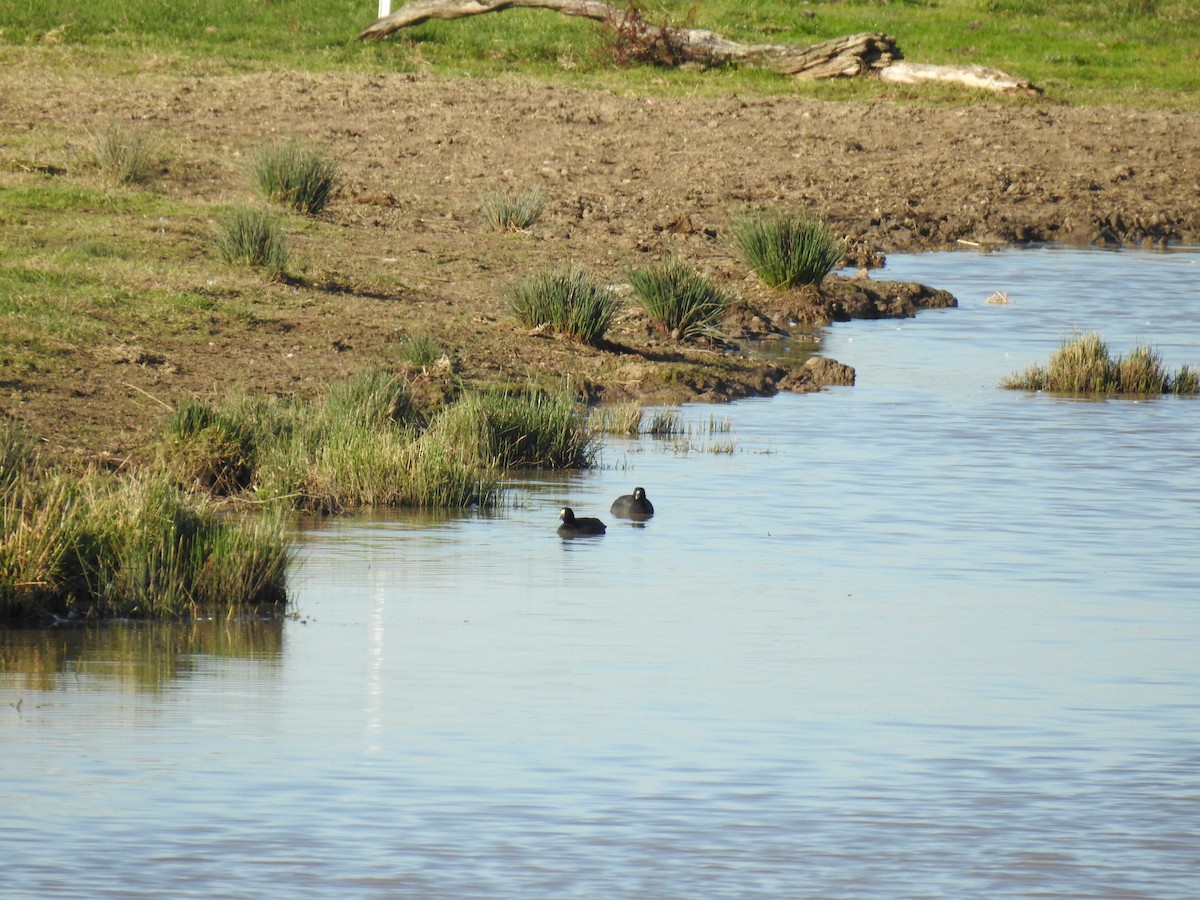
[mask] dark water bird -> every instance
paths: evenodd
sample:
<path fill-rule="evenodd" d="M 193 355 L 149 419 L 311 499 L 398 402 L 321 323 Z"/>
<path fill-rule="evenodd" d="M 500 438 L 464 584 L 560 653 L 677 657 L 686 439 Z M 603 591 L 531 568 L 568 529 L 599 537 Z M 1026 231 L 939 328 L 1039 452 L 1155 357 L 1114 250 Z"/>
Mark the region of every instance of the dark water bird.
<path fill-rule="evenodd" d="M 636 487 L 631 495 L 624 495 L 617 498 L 613 503 L 610 510 L 612 514 L 619 517 L 635 519 L 645 519 L 654 515 L 654 507 L 646 496 L 644 488 Z"/>
<path fill-rule="evenodd" d="M 596 518 L 588 517 L 577 518 L 571 508 L 565 506 L 560 513 L 561 523 L 557 530 L 558 535 L 565 537 L 600 535 L 605 533 L 606 527 L 603 522 Z"/>

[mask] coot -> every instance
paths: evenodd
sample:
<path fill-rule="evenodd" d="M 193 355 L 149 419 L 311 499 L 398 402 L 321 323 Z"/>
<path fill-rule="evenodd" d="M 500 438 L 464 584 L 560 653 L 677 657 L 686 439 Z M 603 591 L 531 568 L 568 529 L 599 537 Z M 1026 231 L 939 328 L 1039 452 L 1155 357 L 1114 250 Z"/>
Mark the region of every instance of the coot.
<path fill-rule="evenodd" d="M 577 518 L 571 508 L 565 506 L 560 513 L 561 523 L 557 530 L 558 535 L 565 537 L 596 535 L 604 534 L 606 530 L 604 523 L 597 518 L 587 517 Z"/>
<path fill-rule="evenodd" d="M 645 490 L 641 487 L 636 487 L 631 495 L 624 495 L 616 499 L 613 503 L 610 510 L 612 514 L 620 517 L 636 519 L 645 519 L 654 515 L 654 507 L 646 497 Z"/>

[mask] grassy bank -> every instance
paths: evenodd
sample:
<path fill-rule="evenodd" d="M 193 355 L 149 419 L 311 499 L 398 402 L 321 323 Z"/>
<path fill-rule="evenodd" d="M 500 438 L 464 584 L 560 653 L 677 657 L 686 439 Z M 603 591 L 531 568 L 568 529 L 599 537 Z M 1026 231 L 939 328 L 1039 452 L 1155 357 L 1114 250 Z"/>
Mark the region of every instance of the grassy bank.
<path fill-rule="evenodd" d="M 404 379 L 380 370 L 370 370 L 331 387 L 322 403 L 304 404 L 286 399 L 233 395 L 216 404 L 187 400 L 165 418 L 149 457 L 120 477 L 91 468 L 81 475 L 41 464 L 35 441 L 17 424 L 0 420 L 0 623 L 117 617 L 174 617 L 275 607 L 284 603 L 287 548 L 285 514 L 296 509 L 329 512 L 367 505 L 447 509 L 496 506 L 500 499 L 499 478 L 505 469 L 517 467 L 583 467 L 593 462 L 596 438 L 571 394 L 530 388 L 514 393 L 467 393 L 424 417 Z"/>
<path fill-rule="evenodd" d="M 751 69 L 710 72 L 621 69 L 612 63 L 604 30 L 597 24 L 539 10 L 517 10 L 415 27 L 382 44 L 360 44 L 353 37 L 375 17 L 376 4 L 362 0 L 322 0 L 304 5 L 233 0 L 204 3 L 128 3 L 118 0 L 73 4 L 0 0 L 0 34 L 6 65 L 27 56 L 115 73 L 154 70 L 208 75 L 287 68 L 316 71 L 431 71 L 437 74 L 487 76 L 516 71 L 559 82 L 656 92 L 771 92 L 823 97 L 907 97 L 956 102 L 963 92 L 887 87 L 858 79 L 799 83 Z M 908 60 L 927 63 L 991 66 L 1033 80 L 1053 98 L 1076 104 L 1116 104 L 1195 107 L 1200 40 L 1200 9 L 1190 0 L 1143 0 L 1053 3 L 1036 0 L 946 0 L 936 3 L 819 2 L 800 4 L 778 0 L 661 0 L 644 4 L 648 19 L 711 29 L 742 42 L 808 44 L 859 31 L 881 31 L 895 36 Z"/>
<path fill-rule="evenodd" d="M 281 605 L 285 598 L 286 526 L 279 510 L 245 517 L 221 513 L 206 498 L 181 491 L 165 473 L 147 470 L 122 477 L 97 472 L 67 473 L 40 466 L 32 441 L 13 425 L 0 426 L 0 623 L 42 621 L 50 618 L 173 617 L 208 611 L 232 612 Z"/>

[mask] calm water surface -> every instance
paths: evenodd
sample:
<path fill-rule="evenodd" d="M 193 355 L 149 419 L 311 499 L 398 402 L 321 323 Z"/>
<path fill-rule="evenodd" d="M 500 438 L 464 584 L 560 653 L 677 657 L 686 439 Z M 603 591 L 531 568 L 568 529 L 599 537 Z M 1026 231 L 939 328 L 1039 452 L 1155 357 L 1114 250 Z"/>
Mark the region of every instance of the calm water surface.
<path fill-rule="evenodd" d="M 302 533 L 293 578 L 295 621 L 0 634 L 0 894 L 7 896 L 786 897 L 1200 897 L 1200 400 L 1079 402 L 997 389 L 1001 377 L 1047 357 L 1072 330 L 1099 331 L 1117 353 L 1152 343 L 1171 367 L 1200 364 L 1200 254 L 1034 250 L 891 258 L 883 276 L 951 289 L 962 306 L 905 320 L 837 325 L 821 351 L 858 368 L 857 387 L 682 411 L 692 434 L 677 441 L 608 441 L 600 470 L 514 483 L 511 510 L 450 520 L 395 516 L 343 518 Z M 553 533 L 562 503 L 610 522 L 605 537 L 563 542 Z M 643 484 L 659 512 L 643 529 L 610 518 L 609 502 Z M 1010 306 L 983 303 L 994 290 L 1008 290 Z"/>

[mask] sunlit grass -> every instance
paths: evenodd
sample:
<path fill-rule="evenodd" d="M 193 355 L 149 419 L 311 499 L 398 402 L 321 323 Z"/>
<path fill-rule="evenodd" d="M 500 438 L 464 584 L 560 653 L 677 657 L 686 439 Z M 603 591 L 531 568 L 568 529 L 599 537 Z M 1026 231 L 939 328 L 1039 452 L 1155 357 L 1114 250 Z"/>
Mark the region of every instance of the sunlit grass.
<path fill-rule="evenodd" d="M 741 216 L 734 220 L 732 228 L 735 245 L 740 256 L 762 283 L 774 289 L 788 289 L 803 285 L 819 285 L 838 263 L 845 251 L 845 241 L 836 237 L 825 223 L 809 215 L 784 212 L 758 216 Z"/>
<path fill-rule="evenodd" d="M 102 131 L 89 135 L 89 147 L 93 162 L 110 182 L 117 185 L 132 185 L 147 182 L 151 176 L 153 164 L 153 148 L 143 128 L 114 123 Z"/>
<path fill-rule="evenodd" d="M 629 276 L 635 294 L 651 321 L 676 338 L 690 338 L 715 333 L 716 325 L 727 313 L 733 300 L 732 295 L 714 285 L 687 263 L 674 260 L 659 265 L 634 270 Z"/>
<path fill-rule="evenodd" d="M 278 217 L 260 210 L 242 207 L 232 210 L 222 221 L 215 236 L 214 241 L 219 259 L 228 264 L 263 268 L 269 276 L 275 278 L 284 274 L 290 262 L 290 256 L 287 240 Z"/>
<path fill-rule="evenodd" d="M 585 344 L 595 344 L 603 338 L 620 305 L 618 299 L 610 289 L 597 283 L 588 273 L 577 267 L 560 267 L 536 272 L 518 281 L 509 291 L 509 307 L 519 322 L 530 328 L 547 327 L 556 332 L 576 338 Z"/>
<path fill-rule="evenodd" d="M 172 5 L 100 0 L 86 4 L 10 3 L 3 7 L 0 41 L 50 66 L 66 61 L 112 75 L 146 70 L 222 75 L 279 70 L 361 72 L 429 71 L 436 76 L 510 77 L 515 73 L 594 89 L 682 95 L 784 94 L 833 99 L 880 99 L 946 103 L 980 102 L 973 92 L 887 86 L 869 78 L 796 81 L 746 66 L 709 71 L 616 66 L 605 46 L 603 30 L 592 23 L 542 10 L 514 10 L 455 21 L 433 21 L 401 32 L 385 42 L 365 44 L 350 39 L 376 16 L 373 3 L 350 8 L 341 0 L 313 0 L 298 18 L 287 4 L 216 0 L 194 15 L 181 15 Z M 944 0 L 938 3 L 880 3 L 869 0 L 783 4 L 773 0 L 705 0 L 659 0 L 649 8 L 650 19 L 714 30 L 741 42 L 808 44 L 866 30 L 895 35 L 906 58 L 918 62 L 997 67 L 1046 87 L 1055 100 L 1077 103 L 1196 107 L 1196 48 L 1200 43 L 1200 14 L 1191 0 L 1050 3 L 1019 0 Z M 1021 102 L 993 96 L 986 103 Z"/>
<path fill-rule="evenodd" d="M 481 197 L 478 212 L 482 225 L 487 229 L 493 231 L 521 231 L 526 230 L 536 223 L 544 211 L 547 203 L 545 192 L 537 187 L 520 190 L 503 190 L 486 193 Z"/>
<path fill-rule="evenodd" d="M 293 141 L 273 145 L 259 151 L 254 160 L 253 169 L 254 180 L 264 197 L 312 216 L 325 208 L 336 182 L 338 167 L 319 152 Z"/>
<path fill-rule="evenodd" d="M 247 517 L 222 515 L 202 497 L 183 493 L 164 475 L 148 471 L 119 477 L 93 471 L 80 475 L 42 470 L 0 489 L 0 622 L 36 621 L 52 616 L 110 617 L 115 616 L 164 617 L 194 616 L 204 609 L 226 611 L 281 604 L 285 598 L 287 545 L 282 514 L 267 512 Z"/>
<path fill-rule="evenodd" d="M 502 467 L 585 468 L 593 464 L 597 449 L 596 434 L 589 428 L 581 405 L 565 390 L 549 391 L 532 387 L 522 392 L 471 392 L 445 408 L 430 426 L 428 438 L 441 440 L 472 458 Z"/>
<path fill-rule="evenodd" d="M 1173 376 L 1165 369 L 1160 353 L 1144 345 L 1135 348 L 1125 357 L 1112 357 L 1107 345 L 1097 333 L 1091 333 L 1065 340 L 1045 366 L 1031 365 L 1024 372 L 1008 376 L 1001 383 L 1004 388 L 1078 395 L 1157 395 L 1168 393 L 1194 396 L 1199 388 L 1195 370 L 1185 365 Z"/>

